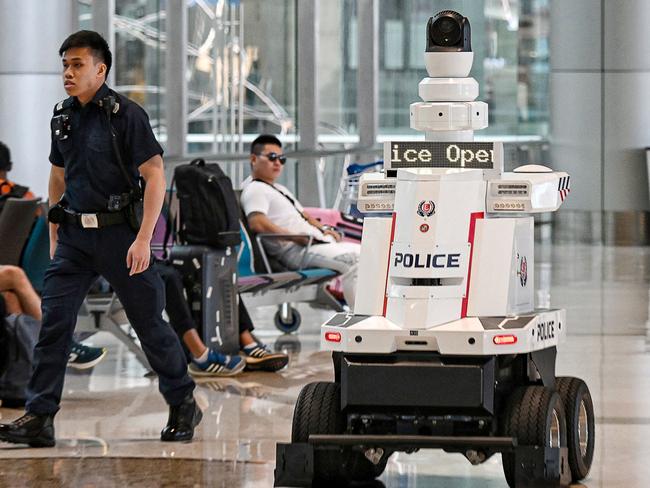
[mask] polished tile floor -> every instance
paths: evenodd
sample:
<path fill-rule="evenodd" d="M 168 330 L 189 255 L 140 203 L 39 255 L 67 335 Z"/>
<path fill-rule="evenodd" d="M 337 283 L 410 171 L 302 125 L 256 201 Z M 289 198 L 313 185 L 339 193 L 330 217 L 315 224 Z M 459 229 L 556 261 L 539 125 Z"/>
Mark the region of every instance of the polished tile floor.
<path fill-rule="evenodd" d="M 269 344 L 291 351 L 291 365 L 279 374 L 249 373 L 230 379 L 199 380 L 196 396 L 206 414 L 193 443 L 171 445 L 158 442 L 159 432 L 166 420 L 167 410 L 157 391 L 157 383 L 125 348 L 107 334 L 98 334 L 89 341 L 109 347 L 109 357 L 88 374 L 68 373 L 63 405 L 56 419 L 58 443 L 55 448 L 39 450 L 0 444 L 0 487 L 33 486 L 163 486 L 272 487 L 276 441 L 289 441 L 293 404 L 303 384 L 333 378 L 328 354 L 318 351 L 318 325 L 331 314 L 301 306 L 303 325 L 296 336 L 280 336 L 271 325 L 272 308 L 262 308 L 252 311 L 260 337 Z M 557 373 L 582 377 L 591 389 L 597 416 L 597 442 L 593 468 L 584 485 L 590 488 L 641 487 L 650 486 L 650 344 L 649 312 L 650 248 L 618 248 L 583 245 L 537 244 L 535 274 L 538 305 L 568 308 L 569 338 L 559 349 Z M 505 487 L 499 455 L 478 467 L 471 466 L 462 456 L 433 451 L 421 451 L 413 455 L 395 454 L 390 460 L 386 472 L 375 486 L 400 487 Z M 0 408 L 0 421 L 10 421 L 22 411 Z"/>

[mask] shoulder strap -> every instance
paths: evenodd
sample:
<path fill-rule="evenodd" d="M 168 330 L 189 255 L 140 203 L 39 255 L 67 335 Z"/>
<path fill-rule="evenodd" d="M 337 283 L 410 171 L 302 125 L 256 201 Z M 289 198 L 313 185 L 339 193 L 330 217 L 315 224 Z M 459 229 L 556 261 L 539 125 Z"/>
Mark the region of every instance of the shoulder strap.
<path fill-rule="evenodd" d="M 307 219 L 301 211 L 297 208 L 295 200 L 289 196 L 273 185 L 263 180 L 255 178 L 251 181 L 256 181 L 267 185 L 272 188 L 286 198 L 292 205 L 296 211 L 303 219 L 309 223 Z"/>
<path fill-rule="evenodd" d="M 176 221 L 175 217 L 172 213 L 172 202 L 175 183 L 175 175 L 174 175 L 171 182 L 169 191 L 169 195 L 167 205 L 167 209 L 168 211 L 166 221 L 166 225 L 163 244 L 163 258 L 166 259 L 168 258 L 168 253 L 167 249 L 170 236 L 172 236 L 172 245 L 176 240 Z"/>
<path fill-rule="evenodd" d="M 111 120 L 112 115 L 119 113 L 120 107 L 116 93 L 111 91 L 109 95 L 101 100 L 100 99 L 99 105 L 103 110 L 107 118 L 108 123 L 111 136 L 111 140 L 114 154 L 121 172 L 123 176 L 134 196 L 137 201 L 142 200 L 142 192 L 138 185 L 134 184 L 129 175 L 123 160 L 118 137 Z"/>
<path fill-rule="evenodd" d="M 255 179 L 251 180 L 254 181 L 259 182 L 265 184 L 273 189 L 279 193 L 287 199 L 298 212 L 298 210 L 294 199 L 289 196 L 273 185 L 263 180 L 255 178 Z"/>

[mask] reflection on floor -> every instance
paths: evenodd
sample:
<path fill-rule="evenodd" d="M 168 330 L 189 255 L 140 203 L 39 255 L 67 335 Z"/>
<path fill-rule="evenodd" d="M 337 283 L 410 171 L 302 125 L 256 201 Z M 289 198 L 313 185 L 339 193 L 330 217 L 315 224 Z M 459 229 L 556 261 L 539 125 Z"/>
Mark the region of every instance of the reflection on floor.
<path fill-rule="evenodd" d="M 173 445 L 159 443 L 159 431 L 166 421 L 167 410 L 157 391 L 157 380 L 149 376 L 132 355 L 108 335 L 97 334 L 89 341 L 110 348 L 109 357 L 88 374 L 68 373 L 62 408 L 56 419 L 58 446 L 50 449 L 32 449 L 0 444 L 0 487 L 29 486 L 178 486 L 257 487 L 272 486 L 276 441 L 289 441 L 293 404 L 303 384 L 333 378 L 328 354 L 318 351 L 318 325 L 331 314 L 304 307 L 302 327 L 296 336 L 282 336 L 273 329 L 271 309 L 255 309 L 253 318 L 263 341 L 292 352 L 290 366 L 279 374 L 251 373 L 228 379 L 200 380 L 196 395 L 205 414 L 194 443 Z M 646 248 L 611 248 L 598 246 L 537 244 L 535 274 L 538 306 L 565 306 L 568 311 L 569 336 L 558 352 L 558 374 L 583 377 L 590 386 L 597 414 L 597 439 L 594 466 L 584 487 L 646 487 L 650 478 L 650 394 L 650 366 L 648 317 L 650 269 L 650 250 Z M 385 473 L 375 486 L 400 487 L 505 487 L 499 455 L 478 467 L 471 466 L 462 456 L 433 451 L 421 451 L 412 455 L 394 454 Z M 0 421 L 8 421 L 21 414 L 21 410 L 0 409 Z"/>

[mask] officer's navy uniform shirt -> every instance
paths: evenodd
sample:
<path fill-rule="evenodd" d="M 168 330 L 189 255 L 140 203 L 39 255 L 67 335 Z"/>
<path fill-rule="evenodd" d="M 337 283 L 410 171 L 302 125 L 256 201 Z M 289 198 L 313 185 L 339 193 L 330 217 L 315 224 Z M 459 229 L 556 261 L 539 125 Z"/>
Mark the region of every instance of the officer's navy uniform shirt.
<path fill-rule="evenodd" d="M 116 133 L 124 164 L 135 186 L 138 179 L 138 167 L 155 155 L 164 153 L 162 148 L 155 138 L 146 113 L 141 107 L 127 98 L 111 91 L 104 83 L 94 96 L 93 100 L 83 107 L 74 96 L 65 101 L 72 104 L 65 113 L 69 113 L 71 127 L 68 137 L 63 140 L 57 140 L 53 133 L 49 160 L 53 165 L 65 168 L 66 199 L 71 209 L 80 212 L 106 212 L 110 195 L 117 195 L 128 192 L 130 188 L 121 171 L 113 150 L 107 117 L 103 108 L 97 103 L 110 94 L 114 94 L 119 105 L 119 112 L 111 114 L 111 121 Z"/>

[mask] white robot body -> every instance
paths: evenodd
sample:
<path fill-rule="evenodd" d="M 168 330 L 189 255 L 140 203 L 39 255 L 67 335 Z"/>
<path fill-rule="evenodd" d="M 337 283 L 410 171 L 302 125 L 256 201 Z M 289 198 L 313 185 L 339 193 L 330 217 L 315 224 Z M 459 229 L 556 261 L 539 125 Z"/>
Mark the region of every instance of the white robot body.
<path fill-rule="evenodd" d="M 431 170 L 398 170 L 396 194 L 405 196 L 396 200 L 395 217 L 392 221 L 391 231 L 393 235 L 390 256 L 384 267 L 388 267 L 384 316 L 393 322 L 406 325 L 410 328 L 425 328 L 444 323 L 457 318 L 465 295 L 471 251 L 467 238 L 472 216 L 484 212 L 485 202 L 478 198 L 457 199 L 455 195 L 479 195 L 485 191 L 485 184 L 480 171 L 473 172 L 425 174 Z M 377 238 L 391 238 L 385 235 Z"/>
<path fill-rule="evenodd" d="M 534 230 L 532 213 L 557 211 L 569 191 L 569 175 L 538 165 L 523 166 L 512 172 L 503 172 L 503 146 L 499 143 L 473 143 L 473 131 L 488 126 L 488 104 L 477 101 L 478 83 L 470 75 L 473 53 L 457 52 L 425 52 L 425 62 L 429 76 L 419 83 L 420 101 L 410 105 L 410 127 L 425 133 L 425 142 L 408 141 L 386 142 L 384 146 L 384 172 L 361 175 L 357 208 L 365 214 L 354 314 L 339 314 L 323 326 L 321 341 L 323 349 L 354 353 L 390 353 L 406 350 L 421 350 L 458 355 L 511 354 L 555 346 L 564 334 L 564 310 L 534 311 Z"/>
<path fill-rule="evenodd" d="M 559 326 L 552 334 L 537 333 L 543 340 L 527 337 L 539 324 L 564 323 L 564 310 L 534 312 L 534 265 L 533 218 L 527 214 L 558 210 L 569 189 L 569 175 L 541 166 L 525 166 L 503 174 L 503 148 L 497 143 L 386 142 L 385 147 L 385 171 L 361 176 L 358 207 L 367 214 L 364 224 L 354 315 L 346 315 L 346 327 L 337 324 L 343 319 L 339 315 L 323 326 L 322 347 L 331 351 L 388 353 L 403 350 L 429 350 L 447 354 L 511 354 L 530 347 L 542 349 L 558 343 L 565 333 Z M 487 318 L 492 322 L 500 318 L 510 335 L 498 344 L 491 342 L 499 333 L 498 328 L 484 329 L 482 324 Z M 408 340 L 414 333 L 431 339 Z M 527 317 L 526 321 L 512 320 L 516 317 Z M 458 332 L 458 341 L 451 338 L 454 332 Z"/>

